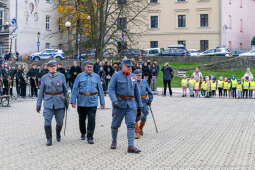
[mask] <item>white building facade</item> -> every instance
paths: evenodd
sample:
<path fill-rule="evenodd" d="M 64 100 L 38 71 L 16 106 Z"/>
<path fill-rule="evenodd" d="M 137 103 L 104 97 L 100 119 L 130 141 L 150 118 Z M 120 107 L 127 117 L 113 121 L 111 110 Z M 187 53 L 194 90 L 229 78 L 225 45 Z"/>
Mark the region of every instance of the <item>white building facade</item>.
<path fill-rule="evenodd" d="M 59 48 L 59 40 L 60 36 L 59 31 L 57 20 L 57 15 L 58 16 L 54 0 L 10 0 L 10 20 L 16 17 L 17 23 L 17 29 L 14 34 L 12 46 L 12 52 L 18 51 L 20 55 L 29 55 L 34 52 L 38 52 L 38 44 L 39 46 L 39 51 L 46 48 Z"/>

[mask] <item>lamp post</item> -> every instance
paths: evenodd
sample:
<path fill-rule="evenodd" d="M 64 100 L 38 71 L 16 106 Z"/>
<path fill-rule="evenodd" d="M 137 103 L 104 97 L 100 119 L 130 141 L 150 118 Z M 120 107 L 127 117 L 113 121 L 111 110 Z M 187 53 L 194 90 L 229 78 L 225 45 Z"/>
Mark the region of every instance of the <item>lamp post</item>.
<path fill-rule="evenodd" d="M 40 32 L 38 32 L 37 35 L 37 41 L 38 53 L 40 50 Z"/>
<path fill-rule="evenodd" d="M 72 54 L 72 52 L 70 51 L 72 51 L 71 47 L 70 36 L 70 32 L 71 22 L 69 21 L 68 20 L 65 24 L 66 29 L 67 27 L 68 33 L 68 52 Z"/>

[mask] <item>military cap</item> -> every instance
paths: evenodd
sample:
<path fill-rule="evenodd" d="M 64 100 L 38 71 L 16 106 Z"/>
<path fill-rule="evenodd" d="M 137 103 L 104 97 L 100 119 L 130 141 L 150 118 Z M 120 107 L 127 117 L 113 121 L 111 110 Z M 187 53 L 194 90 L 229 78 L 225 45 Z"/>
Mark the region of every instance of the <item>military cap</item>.
<path fill-rule="evenodd" d="M 48 61 L 47 65 L 50 66 L 58 64 L 57 63 L 57 61 L 55 60 L 52 60 Z"/>
<path fill-rule="evenodd" d="M 133 65 L 132 61 L 129 59 L 124 59 L 122 60 L 122 64 L 123 64 L 129 67 L 132 67 Z"/>
<path fill-rule="evenodd" d="M 84 65 L 93 65 L 93 62 L 89 60 L 88 60 L 84 62 Z"/>
<path fill-rule="evenodd" d="M 142 73 L 142 70 L 140 69 L 136 69 L 134 72 L 134 74 L 138 74 Z"/>

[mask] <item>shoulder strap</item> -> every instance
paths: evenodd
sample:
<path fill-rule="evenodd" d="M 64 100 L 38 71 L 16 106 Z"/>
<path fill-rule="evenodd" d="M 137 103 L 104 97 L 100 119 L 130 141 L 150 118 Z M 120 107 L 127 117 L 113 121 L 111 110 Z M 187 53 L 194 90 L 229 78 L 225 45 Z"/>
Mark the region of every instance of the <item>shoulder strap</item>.
<path fill-rule="evenodd" d="M 59 91 L 59 90 L 53 81 L 49 74 L 48 73 L 48 77 L 51 83 L 56 90 L 58 93 Z"/>

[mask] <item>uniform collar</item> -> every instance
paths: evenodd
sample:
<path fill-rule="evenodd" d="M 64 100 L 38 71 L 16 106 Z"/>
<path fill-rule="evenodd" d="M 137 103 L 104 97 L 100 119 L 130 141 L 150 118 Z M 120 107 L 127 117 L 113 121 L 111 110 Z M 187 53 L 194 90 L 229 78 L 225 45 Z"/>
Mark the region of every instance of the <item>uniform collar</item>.
<path fill-rule="evenodd" d="M 122 70 L 122 74 L 126 76 L 129 76 L 131 74 L 128 72 L 123 72 Z"/>

